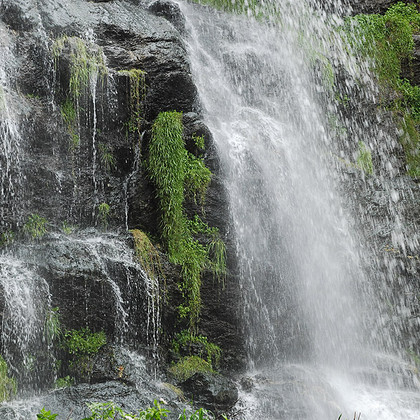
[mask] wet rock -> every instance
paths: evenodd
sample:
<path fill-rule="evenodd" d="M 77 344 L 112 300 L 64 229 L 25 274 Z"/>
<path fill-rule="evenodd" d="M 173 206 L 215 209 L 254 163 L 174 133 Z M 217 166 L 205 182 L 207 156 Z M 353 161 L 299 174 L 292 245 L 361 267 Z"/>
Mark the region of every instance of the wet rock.
<path fill-rule="evenodd" d="M 173 24 L 176 29 L 181 33 L 185 31 L 185 19 L 178 5 L 170 0 L 157 0 L 150 4 L 151 5 L 147 8 L 156 15 L 163 17 Z"/>
<path fill-rule="evenodd" d="M 191 398 L 196 404 L 217 413 L 218 412 L 225 412 L 232 408 L 238 400 L 238 390 L 232 381 L 220 375 L 215 375 L 200 373 L 196 373 L 180 385 L 187 397 Z"/>

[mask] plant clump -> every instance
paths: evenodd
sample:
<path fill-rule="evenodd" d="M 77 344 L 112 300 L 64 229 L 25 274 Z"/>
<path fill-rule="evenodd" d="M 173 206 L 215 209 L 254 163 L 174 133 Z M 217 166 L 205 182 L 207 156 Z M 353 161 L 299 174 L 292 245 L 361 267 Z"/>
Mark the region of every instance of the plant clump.
<path fill-rule="evenodd" d="M 183 136 L 182 114 L 174 111 L 160 113 L 153 124 L 149 150 L 148 168 L 150 177 L 155 185 L 160 206 L 161 219 L 160 224 L 161 237 L 167 249 L 170 261 L 181 266 L 181 274 L 183 281 L 179 286 L 185 301 L 178 308 L 181 319 L 188 319 L 191 333 L 197 331 L 201 308 L 201 275 L 204 269 L 214 269 L 220 275 L 225 268 L 223 257 L 225 256 L 222 246 L 210 245 L 195 238 L 195 232 L 184 211 L 185 190 L 199 195 L 202 202 L 211 178 L 211 172 L 205 167 L 202 158 L 191 157 L 185 147 Z M 218 256 L 212 266 L 212 258 L 217 252 Z M 203 232 L 203 236 L 210 232 L 210 227 L 207 232 Z"/>
<path fill-rule="evenodd" d="M 70 355 L 76 359 L 87 356 L 91 356 L 94 355 L 106 344 L 107 340 L 105 333 L 103 331 L 97 332 L 91 332 L 89 328 L 86 327 L 79 330 L 69 330 L 64 333 L 63 344 L 66 349 Z"/>

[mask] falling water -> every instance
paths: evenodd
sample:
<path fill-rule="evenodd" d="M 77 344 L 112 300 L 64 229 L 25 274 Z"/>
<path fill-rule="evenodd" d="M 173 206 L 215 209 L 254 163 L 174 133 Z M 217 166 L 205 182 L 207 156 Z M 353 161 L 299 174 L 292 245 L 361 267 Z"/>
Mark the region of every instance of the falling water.
<path fill-rule="evenodd" d="M 371 330 L 378 324 L 377 303 L 364 263 L 363 232 L 352 219 L 341 181 L 344 173 L 338 136 L 331 128 L 330 119 L 339 117 L 328 80 L 326 57 L 338 68 L 344 68 L 349 77 L 348 90 L 356 89 L 354 80 L 363 80 L 364 99 L 373 100 L 375 88 L 365 67 L 349 54 L 339 38 L 331 35 L 342 22 L 339 15 L 317 8 L 316 2 L 294 1 L 280 2 L 270 17 L 256 20 L 250 17 L 227 14 L 204 7 L 180 3 L 187 20 L 192 66 L 207 124 L 211 130 L 218 148 L 228 192 L 240 264 L 250 375 L 254 377 L 254 390 L 243 395 L 244 418 L 301 419 L 332 419 L 358 412 L 366 419 L 416 419 L 420 413 L 419 384 L 408 363 L 381 345 L 390 335 L 385 329 L 372 338 Z M 372 137 L 373 129 L 367 130 L 368 120 L 360 114 L 352 145 Z M 334 10 L 343 14 L 343 5 L 335 3 Z M 393 165 L 385 166 L 389 175 Z"/>

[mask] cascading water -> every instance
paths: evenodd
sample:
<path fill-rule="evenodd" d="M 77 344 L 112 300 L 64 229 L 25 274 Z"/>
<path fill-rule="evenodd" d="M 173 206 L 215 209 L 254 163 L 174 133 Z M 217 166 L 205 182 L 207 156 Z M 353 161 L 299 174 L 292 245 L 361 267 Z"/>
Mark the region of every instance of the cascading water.
<path fill-rule="evenodd" d="M 354 80 L 362 78 L 365 88 L 364 97 L 372 100 L 374 86 L 365 67 L 347 52 L 339 37 L 331 35 L 341 21 L 337 15 L 318 8 L 312 2 L 294 1 L 279 2 L 270 18 L 260 9 L 260 19 L 223 13 L 204 7 L 180 3 L 186 17 L 192 66 L 207 124 L 212 132 L 220 154 L 235 232 L 245 305 L 244 322 L 248 348 L 250 374 L 255 374 L 255 389 L 244 397 L 244 418 L 301 419 L 337 418 L 341 412 L 350 418 L 356 410 L 366 419 L 417 419 L 420 412 L 419 383 L 411 368 L 398 354 L 396 347 L 384 347 L 383 342 L 393 342 L 391 329 L 380 328 L 377 298 L 386 296 L 386 290 L 375 292 L 365 266 L 366 262 L 362 226 L 354 227 L 341 182 L 345 170 L 337 134 L 331 128 L 331 119 L 338 118 L 337 106 L 328 90 L 328 68 L 315 72 L 316 65 L 324 66 L 326 53 L 336 68 L 345 68 L 349 75 L 348 90 L 356 90 Z M 380 131 L 370 127 L 362 113 L 351 123 L 355 146 L 361 140 L 370 141 L 385 150 L 388 144 Z M 344 14 L 344 6 L 335 4 L 334 10 Z M 392 173 L 392 165 L 384 165 L 388 174 Z M 394 209 L 388 215 L 396 217 Z"/>

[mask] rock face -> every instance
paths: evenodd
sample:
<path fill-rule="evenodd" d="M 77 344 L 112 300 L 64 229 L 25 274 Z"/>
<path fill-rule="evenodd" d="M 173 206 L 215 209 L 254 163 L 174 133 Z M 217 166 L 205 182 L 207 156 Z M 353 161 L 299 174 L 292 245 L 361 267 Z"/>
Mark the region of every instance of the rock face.
<path fill-rule="evenodd" d="M 205 161 L 214 174 L 209 190 L 204 214 L 209 225 L 218 227 L 228 246 L 230 275 L 224 288 L 209 275 L 203 279 L 201 332 L 224 350 L 223 369 L 232 370 L 243 366 L 243 353 L 238 316 L 239 289 L 236 278 L 233 246 L 227 239 L 229 220 L 224 190 L 218 174 L 218 159 L 209 131 L 200 118 L 200 109 L 182 37 L 184 19 L 177 6 L 169 1 L 156 1 L 147 9 L 131 1 L 77 0 L 70 2 L 51 0 L 4 0 L 0 6 L 0 83 L 0 133 L 3 142 L 1 160 L 3 169 L 0 200 L 1 230 L 3 236 L 15 231 L 15 243 L 7 251 L 26 261 L 49 286 L 52 306 L 60 307 L 63 326 L 69 329 L 89 326 L 93 331 L 104 330 L 112 341 L 117 341 L 124 337 L 137 348 L 142 347 L 150 354 L 151 341 L 147 339 L 150 305 L 144 274 L 134 261 L 130 236 L 124 232 L 128 229 L 140 229 L 157 238 L 159 232 L 159 214 L 155 190 L 148 178 L 146 162 L 151 125 L 159 112 L 176 110 L 184 113 L 184 131 L 187 148 L 192 149 L 191 135 L 204 136 L 206 144 Z M 177 285 L 180 281 L 179 268 L 170 265 L 162 254 L 163 267 L 166 272 L 166 300 L 160 311 L 163 331 L 160 357 L 164 359 L 176 328 L 176 308 L 181 298 Z M 29 222 L 31 214 L 44 217 L 44 226 L 49 232 L 77 231 L 69 236 L 54 233 L 32 242 Z M 199 208 L 194 202 L 186 202 L 186 213 L 192 214 Z"/>
<path fill-rule="evenodd" d="M 353 14 L 366 13 L 377 13 L 381 14 L 385 12 L 391 5 L 396 4 L 399 0 L 347 0 L 347 4 L 351 5 Z M 418 3 L 414 0 L 409 0 L 404 3 Z"/>

